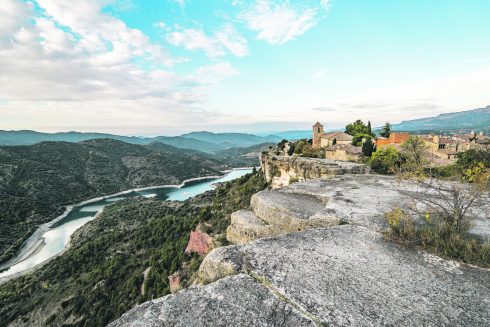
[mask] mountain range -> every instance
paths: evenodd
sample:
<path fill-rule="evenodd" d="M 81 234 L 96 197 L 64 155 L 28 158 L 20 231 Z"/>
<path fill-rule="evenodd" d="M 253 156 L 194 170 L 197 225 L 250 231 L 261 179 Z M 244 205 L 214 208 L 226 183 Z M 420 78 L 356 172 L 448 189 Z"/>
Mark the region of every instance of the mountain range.
<path fill-rule="evenodd" d="M 407 131 L 411 132 L 424 131 L 444 131 L 461 130 L 470 131 L 468 130 L 486 131 L 490 131 L 490 106 L 472 110 L 448 113 L 441 114 L 437 116 L 404 121 L 398 124 L 393 124 L 392 127 L 394 131 Z"/>
<path fill-rule="evenodd" d="M 45 141 L 79 142 L 94 139 L 112 139 L 121 141 L 132 144 L 146 145 L 152 143 L 157 142 L 185 149 L 198 150 L 202 152 L 215 153 L 226 149 L 247 147 L 263 143 L 277 143 L 282 139 L 278 136 L 273 135 L 265 136 L 259 136 L 251 134 L 241 133 L 222 133 L 200 132 L 194 132 L 177 136 L 135 137 L 137 136 L 124 136 L 111 134 L 97 133 L 68 132 L 52 133 L 45 133 L 28 130 L 23 130 L 19 131 L 0 131 L 0 145 L 6 145 L 10 146 L 17 145 L 30 145 Z"/>

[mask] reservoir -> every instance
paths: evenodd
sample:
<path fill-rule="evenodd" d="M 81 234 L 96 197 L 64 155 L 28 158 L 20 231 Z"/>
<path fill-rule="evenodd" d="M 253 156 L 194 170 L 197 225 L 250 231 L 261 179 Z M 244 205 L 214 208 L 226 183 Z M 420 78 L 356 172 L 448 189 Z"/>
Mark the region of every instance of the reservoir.
<path fill-rule="evenodd" d="M 213 184 L 233 180 L 251 172 L 251 169 L 235 169 L 220 177 L 187 182 L 181 187 L 177 187 L 165 186 L 131 191 L 127 193 L 111 196 L 105 198 L 72 208 L 66 215 L 48 228 L 36 242 L 28 242 L 24 246 L 20 253 L 24 253 L 22 260 L 4 271 L 0 273 L 0 280 L 4 277 L 23 272 L 32 268 L 39 264 L 44 262 L 61 253 L 66 247 L 70 240 L 71 235 L 79 228 L 95 218 L 96 214 L 106 206 L 124 198 L 140 196 L 162 200 L 171 200 L 182 201 L 205 192 L 214 188 Z"/>

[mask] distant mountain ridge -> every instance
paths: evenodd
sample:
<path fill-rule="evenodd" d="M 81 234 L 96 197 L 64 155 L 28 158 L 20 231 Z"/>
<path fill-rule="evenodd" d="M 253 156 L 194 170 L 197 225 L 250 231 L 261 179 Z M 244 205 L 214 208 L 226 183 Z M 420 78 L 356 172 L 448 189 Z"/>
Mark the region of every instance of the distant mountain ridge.
<path fill-rule="evenodd" d="M 19 145 L 30 145 L 45 141 L 80 142 L 95 139 L 111 139 L 121 141 L 132 144 L 145 145 L 155 142 L 159 142 L 179 148 L 185 149 L 196 150 L 209 153 L 215 153 L 226 149 L 240 147 L 247 147 L 270 142 L 275 143 L 279 142 L 282 138 L 272 135 L 263 137 L 252 134 L 240 133 L 222 133 L 200 132 L 194 132 L 178 136 L 137 137 L 135 136 L 124 136 L 111 134 L 99 133 L 68 132 L 52 133 L 45 133 L 28 130 L 14 131 L 4 131 L 0 130 L 0 145 L 6 145 L 10 146 Z"/>
<path fill-rule="evenodd" d="M 465 130 L 490 131 L 490 106 L 487 107 L 464 111 L 441 114 L 437 116 L 404 121 L 398 124 L 393 124 L 392 127 L 394 131 L 406 131 L 410 132 L 423 131 L 432 131 Z"/>

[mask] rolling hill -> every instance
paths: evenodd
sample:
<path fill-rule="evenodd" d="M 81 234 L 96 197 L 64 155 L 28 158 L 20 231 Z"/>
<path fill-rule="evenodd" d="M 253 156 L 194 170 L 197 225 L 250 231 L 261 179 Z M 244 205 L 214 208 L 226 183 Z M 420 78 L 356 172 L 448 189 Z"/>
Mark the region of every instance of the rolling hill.
<path fill-rule="evenodd" d="M 2 235 L 0 242 L 0 262 L 10 259 L 27 237 L 41 224 L 53 219 L 63 212 L 63 206 L 99 196 L 132 188 L 168 184 L 178 184 L 187 179 L 201 176 L 218 175 L 226 167 L 219 162 L 202 153 L 175 148 L 161 143 L 155 143 L 148 145 L 136 145 L 110 139 L 99 139 L 79 143 L 59 142 L 43 142 L 28 146 L 0 146 L 0 228 Z"/>

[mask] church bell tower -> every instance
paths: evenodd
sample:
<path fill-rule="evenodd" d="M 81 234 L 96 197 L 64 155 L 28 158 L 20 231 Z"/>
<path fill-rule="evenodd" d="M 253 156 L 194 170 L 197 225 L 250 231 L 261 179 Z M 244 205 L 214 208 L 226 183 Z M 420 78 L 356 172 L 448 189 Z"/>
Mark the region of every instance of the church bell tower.
<path fill-rule="evenodd" d="M 324 129 L 323 125 L 318 122 L 314 125 L 313 126 L 313 136 L 312 138 L 313 142 L 312 147 L 315 149 L 319 149 L 321 146 L 321 139 L 324 133 Z"/>

